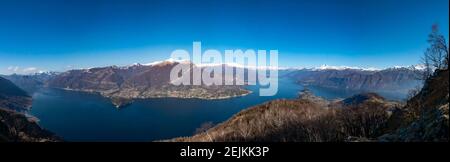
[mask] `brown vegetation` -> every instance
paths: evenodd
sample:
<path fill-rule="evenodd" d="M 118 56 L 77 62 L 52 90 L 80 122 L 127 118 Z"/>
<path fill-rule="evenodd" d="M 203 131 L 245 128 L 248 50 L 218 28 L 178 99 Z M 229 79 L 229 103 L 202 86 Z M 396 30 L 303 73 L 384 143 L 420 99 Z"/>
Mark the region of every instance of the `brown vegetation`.
<path fill-rule="evenodd" d="M 339 102 L 330 103 L 330 107 L 323 107 L 323 105 L 307 99 L 287 100 L 276 100 L 244 110 L 237 114 L 227 121 L 209 130 L 191 137 L 173 139 L 173 141 L 272 141 L 299 141 L 306 142 L 329 141 L 345 141 L 352 137 L 357 137 L 374 138 L 382 134 L 380 130 L 384 129 L 385 124 L 389 117 L 388 110 L 393 106 L 384 102 L 380 102 L 373 97 L 369 97 L 364 101 L 358 104 L 347 106 Z"/>

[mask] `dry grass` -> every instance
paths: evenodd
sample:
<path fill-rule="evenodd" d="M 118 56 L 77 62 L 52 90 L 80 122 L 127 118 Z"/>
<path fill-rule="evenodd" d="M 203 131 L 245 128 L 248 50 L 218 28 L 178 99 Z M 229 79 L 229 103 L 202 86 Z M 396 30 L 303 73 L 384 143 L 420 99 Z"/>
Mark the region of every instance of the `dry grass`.
<path fill-rule="evenodd" d="M 376 102 L 367 102 L 350 107 L 342 108 L 324 108 L 322 105 L 303 99 L 297 100 L 276 100 L 244 110 L 234 116 L 228 120 L 202 133 L 189 137 L 185 137 L 173 139 L 172 141 L 193 141 L 210 142 L 233 141 L 263 141 L 280 142 L 289 141 L 310 142 L 333 141 L 344 141 L 351 137 L 366 137 L 373 138 L 380 134 L 378 130 L 384 127 L 388 118 L 387 107 Z"/>

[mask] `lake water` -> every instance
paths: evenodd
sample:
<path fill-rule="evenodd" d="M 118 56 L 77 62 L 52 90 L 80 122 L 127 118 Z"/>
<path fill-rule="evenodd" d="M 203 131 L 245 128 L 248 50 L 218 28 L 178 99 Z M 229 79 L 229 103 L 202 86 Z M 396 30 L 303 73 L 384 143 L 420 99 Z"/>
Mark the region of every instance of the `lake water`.
<path fill-rule="evenodd" d="M 226 120 L 238 112 L 245 108 L 263 103 L 278 98 L 297 98 L 298 92 L 304 88 L 288 78 L 280 78 L 279 83 L 279 87 L 277 95 L 268 97 L 260 97 L 257 92 L 258 86 L 247 87 L 251 90 L 255 92 L 246 96 L 217 100 L 164 98 L 139 100 L 124 108 L 118 109 L 114 107 L 108 99 L 96 94 L 55 89 L 42 89 L 33 94 L 33 107 L 30 113 L 38 118 L 41 126 L 53 132 L 67 141 L 151 141 L 176 137 L 193 135 L 195 131 L 202 123 L 209 122 L 217 124 Z M 329 99 L 347 97 L 355 93 L 328 90 L 317 88 L 310 88 L 315 94 Z"/>

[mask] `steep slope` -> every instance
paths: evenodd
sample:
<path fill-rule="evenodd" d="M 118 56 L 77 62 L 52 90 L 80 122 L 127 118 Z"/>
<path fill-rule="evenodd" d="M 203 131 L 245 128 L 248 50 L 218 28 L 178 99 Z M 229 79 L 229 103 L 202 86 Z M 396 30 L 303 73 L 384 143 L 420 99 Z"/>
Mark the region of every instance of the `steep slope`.
<path fill-rule="evenodd" d="M 275 100 L 258 106 L 252 107 L 242 111 L 226 121 L 208 130 L 191 137 L 185 137 L 173 139 L 168 141 L 259 141 L 282 142 L 286 141 L 307 142 L 340 141 L 345 141 L 349 140 L 353 137 L 364 137 L 368 139 L 373 139 L 380 135 L 389 117 L 389 110 L 393 108 L 394 104 L 389 104 L 371 96 L 367 96 L 364 101 L 357 104 L 345 105 L 340 101 L 330 101 L 324 104 L 324 100 L 317 97 L 303 96 L 296 100 Z"/>
<path fill-rule="evenodd" d="M 6 95 L 18 96 L 22 96 L 26 97 L 28 96 L 26 92 L 19 88 L 10 81 L 1 77 L 0 78 L 0 90 L 1 94 Z"/>
<path fill-rule="evenodd" d="M 424 86 L 420 92 L 408 101 L 406 106 L 402 109 L 396 110 L 389 123 L 392 131 L 381 137 L 380 140 L 385 141 L 449 141 L 449 71 L 448 70 L 437 70 L 434 75 L 427 79 Z"/>
<path fill-rule="evenodd" d="M 31 106 L 31 98 L 26 92 L 19 88 L 10 81 L 0 77 L 0 108 L 5 108 L 17 111 L 24 111 L 28 110 Z"/>

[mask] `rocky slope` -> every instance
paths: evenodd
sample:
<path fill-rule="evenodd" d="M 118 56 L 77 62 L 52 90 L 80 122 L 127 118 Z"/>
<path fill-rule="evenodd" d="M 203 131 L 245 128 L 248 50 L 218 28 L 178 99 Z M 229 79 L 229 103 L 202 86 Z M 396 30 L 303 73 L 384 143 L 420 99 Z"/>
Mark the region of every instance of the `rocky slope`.
<path fill-rule="evenodd" d="M 51 133 L 39 127 L 35 120 L 29 117 L 26 117 L 22 112 L 28 110 L 31 106 L 31 97 L 28 96 L 27 93 L 16 86 L 9 81 L 1 77 L 0 78 L 0 142 L 39 142 L 56 141 L 60 141 L 60 139 Z"/>
<path fill-rule="evenodd" d="M 408 101 L 405 106 L 395 102 L 388 101 L 374 93 L 360 94 L 340 101 L 328 101 L 312 95 L 310 92 L 302 93 L 297 100 L 276 100 L 244 110 L 235 115 L 228 120 L 193 136 L 176 138 L 166 141 L 182 141 L 186 142 L 211 141 L 268 141 L 272 142 L 283 141 L 309 142 L 338 141 L 348 141 L 352 142 L 371 141 L 449 141 L 448 102 L 449 93 L 448 89 L 449 82 L 448 70 L 438 70 L 433 77 L 429 78 L 420 92 Z"/>
<path fill-rule="evenodd" d="M 449 71 L 448 70 L 438 70 L 426 81 L 422 90 L 407 102 L 407 105 L 403 108 L 395 111 L 389 123 L 392 131 L 381 137 L 379 139 L 383 141 L 444 141 L 449 142 Z"/>

